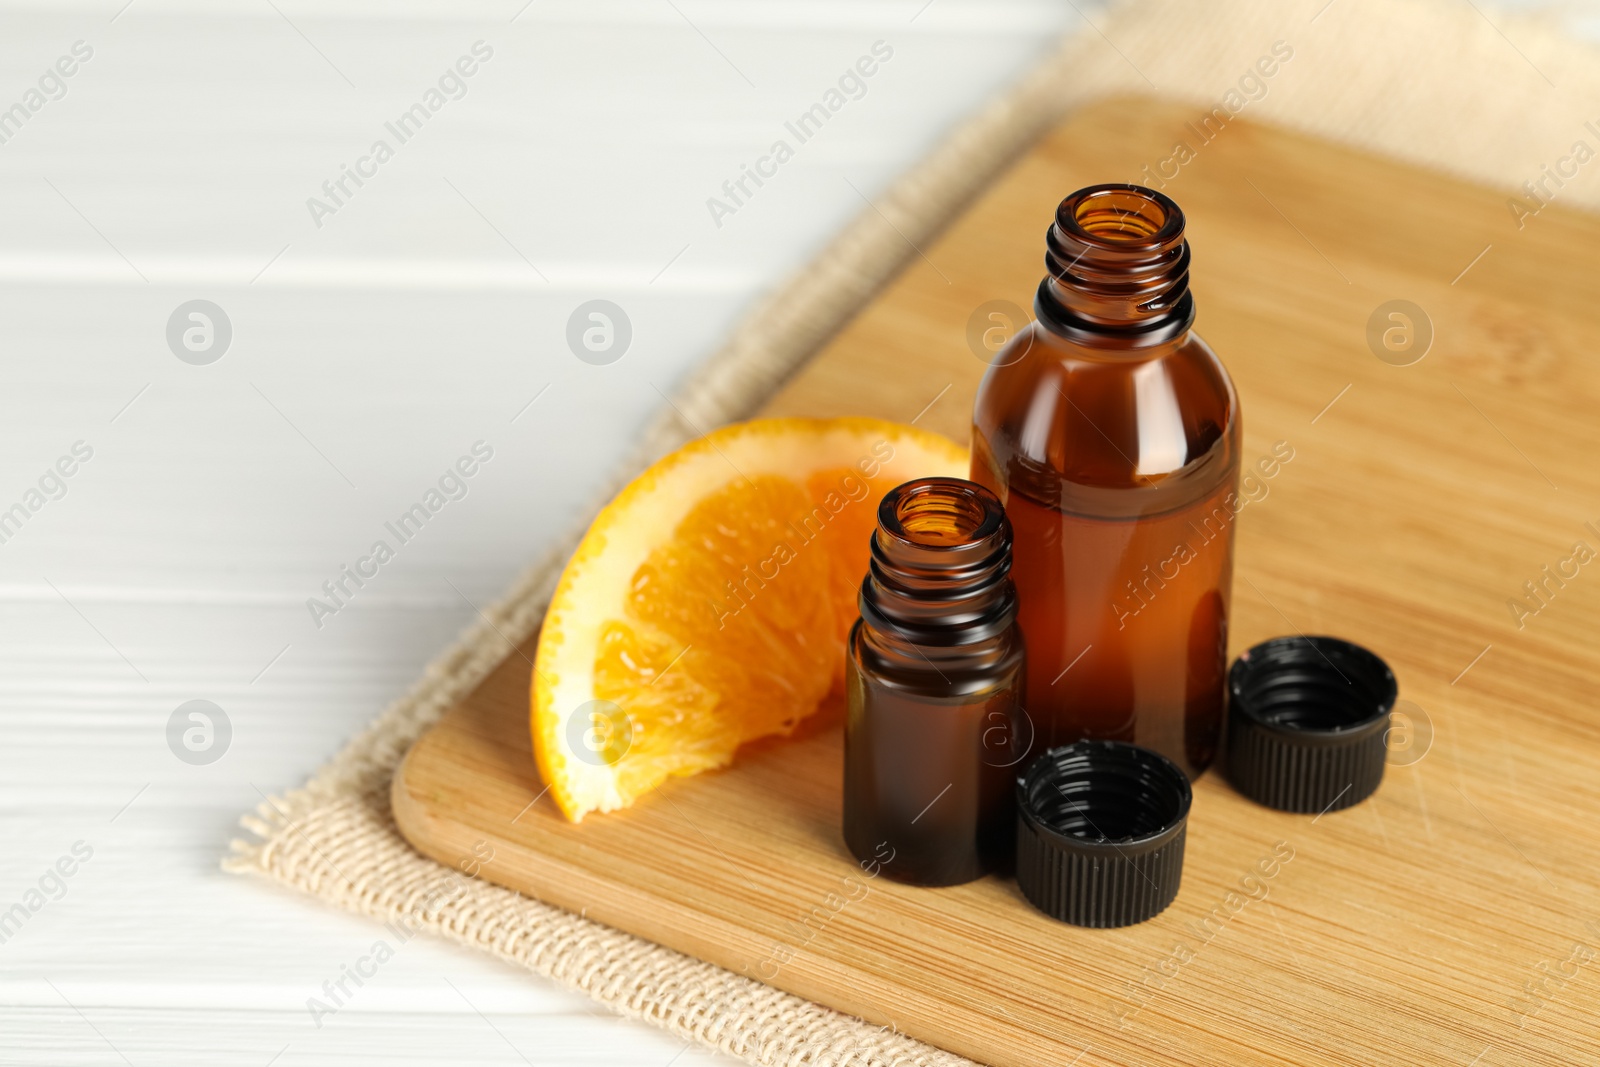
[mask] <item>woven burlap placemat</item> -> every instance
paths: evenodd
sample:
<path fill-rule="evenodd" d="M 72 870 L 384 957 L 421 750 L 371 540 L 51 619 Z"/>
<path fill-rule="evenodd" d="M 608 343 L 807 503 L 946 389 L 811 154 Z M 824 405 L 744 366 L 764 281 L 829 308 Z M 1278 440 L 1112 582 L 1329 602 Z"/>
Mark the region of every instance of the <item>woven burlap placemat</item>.
<path fill-rule="evenodd" d="M 1600 206 L 1600 170 L 1551 180 L 1545 174 L 1581 140 L 1600 149 L 1600 66 L 1595 49 L 1563 39 L 1535 22 L 1505 20 L 1454 0 L 1252 0 L 1199 4 L 1189 0 L 1130 0 L 1069 36 L 1046 62 L 964 124 L 768 301 L 754 311 L 651 426 L 594 509 L 643 466 L 707 428 L 748 416 L 903 264 L 913 244 L 922 245 L 1008 162 L 1071 108 L 1099 97 L 1136 91 L 1193 101 L 1199 115 L 1217 106 L 1506 189 L 1509 233 L 1519 202 L 1530 211 L 1555 198 L 1570 206 Z M 379 921 L 397 921 L 490 952 L 586 994 L 617 1011 L 757 1064 L 954 1065 L 970 1062 L 673 951 L 442 867 L 412 851 L 395 829 L 387 797 L 393 770 L 414 740 L 536 630 L 553 584 L 592 511 L 424 672 L 416 684 L 302 787 L 268 800 L 241 820 L 250 837 L 234 841 L 224 869 L 260 874 Z M 1261 89 L 1241 79 L 1280 42 L 1293 54 Z"/>

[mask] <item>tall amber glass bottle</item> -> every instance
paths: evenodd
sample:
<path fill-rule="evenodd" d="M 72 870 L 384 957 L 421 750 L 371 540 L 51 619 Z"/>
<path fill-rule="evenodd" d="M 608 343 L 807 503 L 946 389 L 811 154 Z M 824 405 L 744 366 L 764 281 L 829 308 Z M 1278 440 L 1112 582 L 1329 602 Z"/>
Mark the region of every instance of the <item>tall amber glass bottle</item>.
<path fill-rule="evenodd" d="M 957 478 L 928 478 L 911 481 L 889 492 L 880 505 L 869 570 L 859 595 L 861 614 L 848 643 L 843 828 L 847 844 L 857 857 L 894 879 L 925 885 L 954 885 L 1011 865 L 1015 836 L 1014 781 L 1029 744 L 1017 708 L 1025 656 L 1016 624 L 1016 593 L 1009 576 L 1011 529 L 999 501 L 984 488 Z"/>
<path fill-rule="evenodd" d="M 1047 236 L 1046 275 L 1037 291 L 1034 321 L 997 354 L 981 385 L 974 412 L 972 478 L 1001 497 L 1013 528 L 1019 621 L 1029 651 L 1024 704 L 1038 734 L 1040 750 L 1086 737 L 1129 741 L 1160 751 L 1195 777 L 1212 762 L 1221 733 L 1241 422 L 1237 393 L 1216 355 L 1191 329 L 1195 317 L 1183 214 L 1173 200 L 1137 185 L 1107 184 L 1082 189 L 1063 200 Z"/>

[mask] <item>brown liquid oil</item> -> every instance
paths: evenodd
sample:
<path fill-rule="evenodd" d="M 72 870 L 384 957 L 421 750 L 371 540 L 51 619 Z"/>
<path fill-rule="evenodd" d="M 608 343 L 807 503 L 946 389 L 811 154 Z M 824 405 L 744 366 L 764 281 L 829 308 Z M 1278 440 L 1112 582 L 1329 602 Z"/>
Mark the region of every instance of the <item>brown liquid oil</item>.
<path fill-rule="evenodd" d="M 984 488 L 958 479 L 927 477 L 891 490 L 880 507 L 869 572 L 860 593 L 861 614 L 848 645 L 843 832 L 848 847 L 864 863 L 894 879 L 924 885 L 950 885 L 1011 865 L 1015 833 L 1014 784 L 1030 739 L 1022 732 L 1018 704 L 1025 658 L 1016 622 L 1016 592 L 1009 577 L 1011 530 L 999 501 Z"/>
<path fill-rule="evenodd" d="M 980 389 L 974 414 L 972 478 L 997 493 L 1011 522 L 1019 623 L 1029 650 L 1023 704 L 1037 737 L 1035 751 L 1087 737 L 1128 741 L 1156 749 L 1196 776 L 1213 761 L 1221 732 L 1241 421 L 1237 397 L 1225 368 L 1190 328 L 1195 317 L 1182 213 L 1170 199 L 1136 186 L 1110 185 L 1085 189 L 1064 200 L 1048 233 L 1047 269 L 1036 300 L 1037 320 L 998 353 Z"/>

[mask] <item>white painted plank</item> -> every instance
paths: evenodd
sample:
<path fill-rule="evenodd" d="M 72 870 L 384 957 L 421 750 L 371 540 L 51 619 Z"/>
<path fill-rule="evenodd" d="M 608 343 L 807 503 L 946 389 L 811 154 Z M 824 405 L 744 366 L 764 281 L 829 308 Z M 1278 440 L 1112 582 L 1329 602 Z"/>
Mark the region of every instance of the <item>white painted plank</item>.
<path fill-rule="evenodd" d="M 828 241 L 872 197 L 977 104 L 1032 63 L 1071 16 L 1052 4 L 959 2 L 913 3 L 547 3 L 456 6 L 200 4 L 122 4 L 0 5 L 0 109 L 80 39 L 95 53 L 0 151 L 0 192 L 12 208 L 1 236 L 0 510 L 19 500 L 79 440 L 94 452 L 0 548 L 0 909 L 38 889 L 51 899 L 0 947 L 0 1063 L 269 1063 L 375 1063 L 691 1064 L 712 1058 L 501 963 L 429 938 L 409 941 L 338 1015 L 315 1027 L 305 1002 L 381 936 L 381 927 L 269 885 L 222 875 L 216 867 L 237 818 L 260 794 L 296 782 L 407 686 L 424 663 L 570 522 L 663 399 L 752 303 Z M 719 227 L 705 204 L 881 38 L 895 53 L 851 103 Z M 480 38 L 495 50 L 469 84 L 317 227 L 304 202 L 351 162 Z M 568 350 L 565 325 L 576 304 L 598 296 L 625 307 L 634 340 L 620 363 L 591 367 Z M 226 756 L 208 767 L 183 764 L 167 748 L 167 718 L 192 698 L 221 705 L 234 730 Z M 234 331 L 227 354 L 206 367 L 179 361 L 164 336 L 174 308 L 198 297 L 222 306 Z M 404 546 L 386 528 L 480 440 L 494 454 Z M 397 553 L 319 629 L 305 601 L 383 537 Z M 59 885 L 47 872 L 78 841 L 94 855 Z"/>

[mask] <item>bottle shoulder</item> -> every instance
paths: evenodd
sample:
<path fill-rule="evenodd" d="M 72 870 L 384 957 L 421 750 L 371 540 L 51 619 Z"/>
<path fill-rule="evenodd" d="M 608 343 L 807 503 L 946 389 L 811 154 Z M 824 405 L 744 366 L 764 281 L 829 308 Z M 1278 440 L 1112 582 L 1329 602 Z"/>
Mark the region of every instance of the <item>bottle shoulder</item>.
<path fill-rule="evenodd" d="M 875 630 L 860 618 L 851 630 L 847 643 L 847 681 L 866 690 L 879 690 L 918 695 L 934 703 L 966 704 L 978 697 L 1019 684 L 1025 664 L 1025 647 L 1020 626 L 1014 621 L 994 637 L 972 645 L 919 645 Z"/>
<path fill-rule="evenodd" d="M 1236 473 L 1241 419 L 1239 400 L 1230 376 L 1212 349 L 1194 332 L 1146 350 L 1091 349 L 1072 344 L 1035 322 L 1001 351 L 982 381 L 974 410 L 974 471 L 987 464 L 991 480 L 1003 493 L 1016 490 L 1048 505 L 1103 513 L 1111 504 L 1093 499 L 1111 492 L 1122 498 L 1114 507 L 1146 514 L 1207 494 Z"/>

